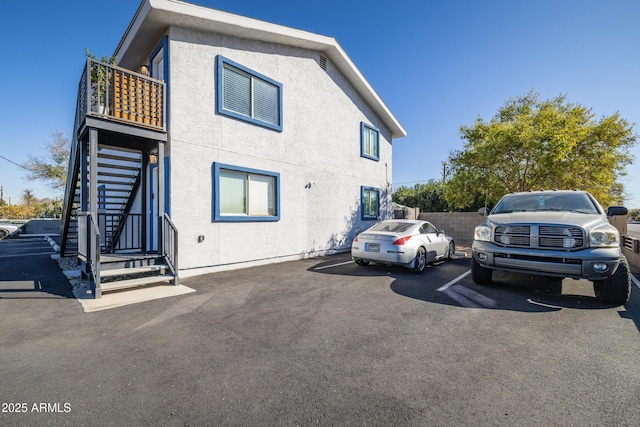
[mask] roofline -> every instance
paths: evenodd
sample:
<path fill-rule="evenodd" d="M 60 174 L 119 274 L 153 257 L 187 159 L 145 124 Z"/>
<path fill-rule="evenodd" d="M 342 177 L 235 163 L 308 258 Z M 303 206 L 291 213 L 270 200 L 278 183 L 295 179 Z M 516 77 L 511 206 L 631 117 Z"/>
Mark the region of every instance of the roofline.
<path fill-rule="evenodd" d="M 173 24 L 195 28 L 211 30 L 213 23 L 216 32 L 246 39 L 251 39 L 303 48 L 317 51 L 325 54 L 343 74 L 390 130 L 392 138 L 400 138 L 406 136 L 406 131 L 335 39 L 309 32 L 238 15 L 177 0 L 142 0 L 132 20 L 119 43 L 114 55 L 120 58 L 124 58 L 141 31 L 151 31 L 152 24 L 164 28 Z"/>

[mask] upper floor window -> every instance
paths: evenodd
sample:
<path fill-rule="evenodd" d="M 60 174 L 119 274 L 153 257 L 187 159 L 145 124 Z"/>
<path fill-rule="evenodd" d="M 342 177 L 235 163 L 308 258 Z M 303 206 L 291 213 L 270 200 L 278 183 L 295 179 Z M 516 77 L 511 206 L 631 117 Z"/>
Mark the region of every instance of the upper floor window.
<path fill-rule="evenodd" d="M 282 131 L 282 84 L 221 56 L 217 56 L 217 100 L 216 104 L 217 112 L 232 117 L 276 130 Z"/>
<path fill-rule="evenodd" d="M 218 163 L 214 163 L 214 221 L 279 221 L 279 173 L 245 168 Z"/>
<path fill-rule="evenodd" d="M 363 220 L 372 219 L 377 219 L 379 216 L 379 189 L 370 187 L 361 187 L 361 210 L 362 214 L 361 217 Z"/>
<path fill-rule="evenodd" d="M 376 129 L 364 123 L 361 123 L 361 156 L 375 160 L 379 160 L 379 131 Z"/>

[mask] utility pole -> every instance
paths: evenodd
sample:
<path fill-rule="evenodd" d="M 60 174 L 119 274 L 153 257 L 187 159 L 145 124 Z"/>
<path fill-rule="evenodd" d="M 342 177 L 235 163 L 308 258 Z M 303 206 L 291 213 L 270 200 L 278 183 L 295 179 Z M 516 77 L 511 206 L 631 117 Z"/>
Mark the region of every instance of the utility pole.
<path fill-rule="evenodd" d="M 444 184 L 446 180 L 446 174 L 448 163 L 445 161 L 442 162 L 443 168 L 443 174 L 442 183 Z"/>

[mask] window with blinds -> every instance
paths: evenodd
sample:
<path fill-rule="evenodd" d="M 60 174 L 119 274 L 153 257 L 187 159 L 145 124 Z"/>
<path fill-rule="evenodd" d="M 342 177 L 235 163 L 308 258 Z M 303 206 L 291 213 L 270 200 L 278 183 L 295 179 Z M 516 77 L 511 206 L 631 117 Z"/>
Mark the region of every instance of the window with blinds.
<path fill-rule="evenodd" d="M 263 171 L 229 165 L 214 163 L 214 221 L 246 221 L 279 220 L 279 173 Z"/>
<path fill-rule="evenodd" d="M 361 187 L 361 210 L 362 214 L 361 217 L 363 220 L 372 219 L 377 219 L 379 216 L 379 189 L 370 187 Z"/>
<path fill-rule="evenodd" d="M 369 126 L 362 122 L 361 125 L 361 156 L 364 157 L 375 160 L 379 160 L 379 133 L 378 129 Z"/>
<path fill-rule="evenodd" d="M 282 130 L 282 84 L 221 56 L 218 56 L 217 65 L 217 112 L 222 114 L 280 131 Z"/>

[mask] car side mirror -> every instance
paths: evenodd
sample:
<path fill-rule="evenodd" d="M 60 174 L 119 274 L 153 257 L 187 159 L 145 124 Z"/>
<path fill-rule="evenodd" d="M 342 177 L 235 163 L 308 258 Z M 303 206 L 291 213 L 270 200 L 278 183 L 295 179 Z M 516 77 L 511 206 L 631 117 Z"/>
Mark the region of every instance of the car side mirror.
<path fill-rule="evenodd" d="M 478 214 L 482 215 L 483 216 L 488 216 L 489 214 L 489 209 L 487 207 L 483 207 L 478 210 Z"/>
<path fill-rule="evenodd" d="M 607 209 L 607 216 L 610 217 L 614 216 L 627 215 L 628 211 L 626 207 L 620 206 L 612 206 Z"/>

